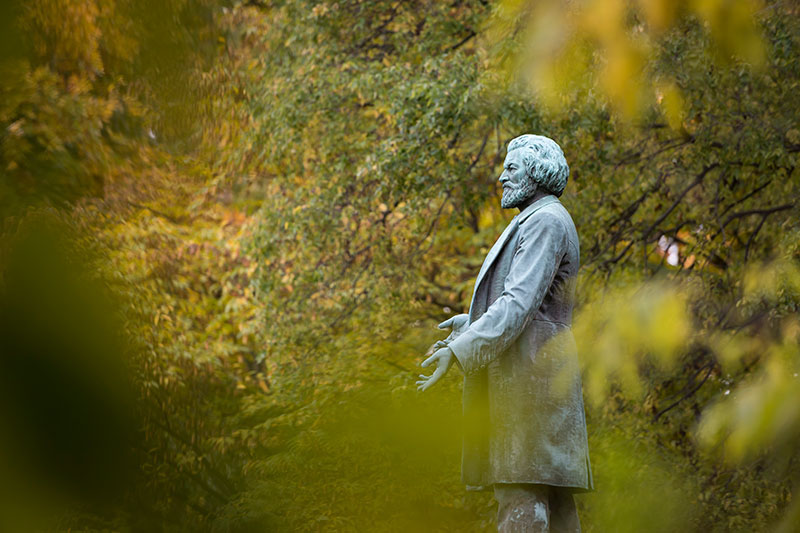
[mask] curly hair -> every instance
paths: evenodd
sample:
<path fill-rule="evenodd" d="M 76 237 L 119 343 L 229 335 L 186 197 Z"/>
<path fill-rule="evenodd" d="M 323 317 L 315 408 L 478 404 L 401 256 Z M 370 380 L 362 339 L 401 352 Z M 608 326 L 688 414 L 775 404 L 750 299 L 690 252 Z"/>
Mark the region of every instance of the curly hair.
<path fill-rule="evenodd" d="M 513 139 L 508 146 L 507 153 L 517 149 L 523 150 L 522 159 L 529 177 L 541 186 L 556 196 L 561 196 L 566 186 L 569 175 L 569 168 L 562 150 L 558 144 L 550 138 L 538 135 L 524 134 Z"/>

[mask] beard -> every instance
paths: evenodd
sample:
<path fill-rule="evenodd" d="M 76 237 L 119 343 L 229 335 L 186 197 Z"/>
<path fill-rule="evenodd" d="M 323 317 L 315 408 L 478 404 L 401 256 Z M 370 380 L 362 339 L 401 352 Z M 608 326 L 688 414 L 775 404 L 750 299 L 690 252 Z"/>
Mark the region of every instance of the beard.
<path fill-rule="evenodd" d="M 533 182 L 533 180 L 528 179 L 522 184 L 516 187 L 508 185 L 504 188 L 501 200 L 501 207 L 506 209 L 518 207 L 525 202 L 534 196 L 537 189 L 537 184 Z"/>

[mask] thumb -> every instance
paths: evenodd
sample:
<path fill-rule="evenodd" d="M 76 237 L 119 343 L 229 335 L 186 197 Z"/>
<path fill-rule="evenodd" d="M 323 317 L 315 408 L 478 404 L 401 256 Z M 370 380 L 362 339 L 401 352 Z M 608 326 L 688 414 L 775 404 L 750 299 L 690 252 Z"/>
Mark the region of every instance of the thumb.
<path fill-rule="evenodd" d="M 421 363 L 421 367 L 425 368 L 438 359 L 438 357 L 435 352 L 434 354 L 429 357 L 424 361 Z"/>
<path fill-rule="evenodd" d="M 446 320 L 438 325 L 438 329 L 444 329 L 451 328 L 455 317 L 451 317 L 451 318 Z"/>

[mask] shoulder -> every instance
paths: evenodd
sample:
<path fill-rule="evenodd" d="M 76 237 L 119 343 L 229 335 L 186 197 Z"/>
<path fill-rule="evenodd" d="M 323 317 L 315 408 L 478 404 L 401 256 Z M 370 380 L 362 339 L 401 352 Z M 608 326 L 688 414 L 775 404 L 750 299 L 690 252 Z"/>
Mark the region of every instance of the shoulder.
<path fill-rule="evenodd" d="M 520 223 L 517 249 L 544 250 L 542 249 L 566 250 L 569 241 L 568 232 L 560 216 L 544 207 Z"/>
<path fill-rule="evenodd" d="M 544 232 L 548 233 L 565 234 L 569 233 L 569 227 L 572 223 L 571 217 L 564 207 L 560 202 L 557 201 L 544 206 L 520 221 L 520 228 L 523 234 Z"/>
<path fill-rule="evenodd" d="M 544 206 L 532 213 L 519 223 L 519 231 L 518 248 L 524 248 L 530 246 L 537 248 L 545 243 L 564 253 L 572 250 L 574 254 L 579 255 L 579 242 L 576 229 L 573 221 L 567 210 L 558 200 Z"/>

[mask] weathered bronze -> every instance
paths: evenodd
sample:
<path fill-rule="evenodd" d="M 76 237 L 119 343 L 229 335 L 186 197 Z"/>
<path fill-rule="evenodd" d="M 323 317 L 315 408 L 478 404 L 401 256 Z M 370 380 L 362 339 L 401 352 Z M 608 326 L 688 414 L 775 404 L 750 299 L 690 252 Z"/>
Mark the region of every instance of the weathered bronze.
<path fill-rule="evenodd" d="M 499 503 L 498 524 L 499 531 L 549 531 L 552 523 L 553 530 L 580 531 L 571 493 L 593 489 L 580 375 L 575 343 L 570 329 L 574 295 L 574 281 L 579 265 L 579 241 L 572 218 L 558 199 L 566 186 L 569 170 L 561 148 L 550 138 L 534 135 L 523 135 L 510 141 L 500 181 L 503 186 L 502 207 L 520 209 L 490 250 L 478 274 L 468 314 L 456 315 L 438 326 L 452 330 L 449 336 L 435 345 L 436 351 L 422 363 L 423 368 L 435 363 L 436 369 L 431 376 L 420 375 L 418 386 L 422 392 L 434 385 L 455 362 L 464 373 L 463 406 L 465 424 L 462 463 L 462 481 L 472 490 L 494 490 Z"/>

